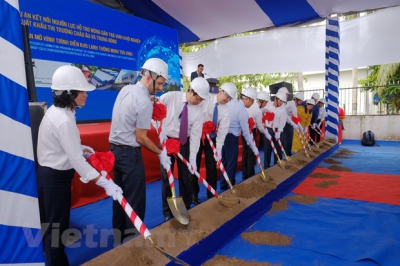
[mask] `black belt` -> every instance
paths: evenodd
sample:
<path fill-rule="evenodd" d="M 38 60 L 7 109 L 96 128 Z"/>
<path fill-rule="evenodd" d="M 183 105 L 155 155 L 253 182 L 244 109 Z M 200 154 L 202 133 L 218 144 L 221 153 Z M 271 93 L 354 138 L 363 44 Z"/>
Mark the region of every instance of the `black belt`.
<path fill-rule="evenodd" d="M 140 149 L 140 147 L 135 147 L 127 145 L 118 145 L 111 143 L 110 142 L 109 148 L 112 149 L 136 149 L 136 148 Z"/>

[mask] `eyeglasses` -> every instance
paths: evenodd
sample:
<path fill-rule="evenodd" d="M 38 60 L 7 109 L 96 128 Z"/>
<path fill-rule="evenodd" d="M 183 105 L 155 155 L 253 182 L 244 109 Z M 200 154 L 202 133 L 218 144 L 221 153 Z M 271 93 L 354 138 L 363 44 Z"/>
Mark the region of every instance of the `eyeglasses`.
<path fill-rule="evenodd" d="M 258 101 L 262 104 L 266 101 L 264 100 L 258 99 Z"/>

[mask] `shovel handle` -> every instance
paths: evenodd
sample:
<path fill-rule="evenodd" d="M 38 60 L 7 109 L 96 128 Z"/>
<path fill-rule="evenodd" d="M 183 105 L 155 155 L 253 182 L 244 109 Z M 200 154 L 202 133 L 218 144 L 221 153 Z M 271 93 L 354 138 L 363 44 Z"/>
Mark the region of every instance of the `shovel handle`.
<path fill-rule="evenodd" d="M 143 222 L 134 211 L 126 200 L 119 191 L 118 193 L 117 191 L 117 198 L 121 206 L 124 210 L 136 228 L 144 238 L 145 239 L 149 241 L 149 243 L 161 253 L 169 259 L 177 264 L 189 266 L 190 265 L 181 260 L 175 257 L 168 253 L 158 246 L 156 242 L 151 236 L 151 234 Z"/>
<path fill-rule="evenodd" d="M 229 186 L 231 191 L 233 191 L 233 187 L 227 174 L 223 164 L 221 159 L 220 161 L 219 159 L 218 163 L 221 171 L 225 180 Z M 217 152 L 213 142 L 212 142 L 211 138 L 209 134 L 206 134 L 206 136 L 213 151 L 215 155 L 216 156 L 217 156 Z"/>
<path fill-rule="evenodd" d="M 168 180 L 173 198 L 177 197 L 176 196 L 174 184 L 174 179 L 173 174 L 169 165 L 168 167 L 164 168 L 166 170 L 167 174 Z M 166 149 L 166 139 L 162 139 L 160 138 L 161 146 L 163 151 L 167 152 Z M 154 128 L 155 126 L 156 132 L 157 132 L 159 136 L 161 136 L 162 127 L 155 123 Z"/>
<path fill-rule="evenodd" d="M 152 235 L 151 234 L 149 230 L 148 230 L 146 226 L 140 218 L 135 212 L 127 201 L 122 195 L 120 192 L 117 192 L 117 197 L 118 201 L 136 228 L 144 238 L 145 239 Z"/>
<path fill-rule="evenodd" d="M 218 194 L 213 187 L 210 186 L 206 180 L 202 177 L 200 175 L 197 170 L 196 172 L 195 170 L 195 174 L 198 178 L 212 194 L 217 198 L 218 198 Z M 193 170 L 193 166 L 179 153 L 178 152 L 177 156 L 181 159 L 184 164 L 186 164 L 189 170 Z"/>

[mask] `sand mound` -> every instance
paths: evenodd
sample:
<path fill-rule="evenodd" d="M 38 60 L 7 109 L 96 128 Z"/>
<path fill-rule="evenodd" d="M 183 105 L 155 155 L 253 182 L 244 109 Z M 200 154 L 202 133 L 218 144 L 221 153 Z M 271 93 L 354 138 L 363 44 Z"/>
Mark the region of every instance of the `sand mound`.
<path fill-rule="evenodd" d="M 335 174 L 319 173 L 313 173 L 308 176 L 311 178 L 339 178 L 340 176 Z"/>
<path fill-rule="evenodd" d="M 316 182 L 315 187 L 322 188 L 327 188 L 332 185 L 336 185 L 339 183 L 336 181 L 322 181 L 324 182 L 317 183 Z"/>
<path fill-rule="evenodd" d="M 322 161 L 328 164 L 342 164 L 342 162 L 332 159 L 328 158 L 330 159 L 323 160 L 325 161 Z"/>
<path fill-rule="evenodd" d="M 293 196 L 287 197 L 288 202 L 289 201 L 293 201 L 302 204 L 311 204 L 315 203 L 318 199 L 317 197 L 304 195 L 295 195 Z"/>
<path fill-rule="evenodd" d="M 333 171 L 340 172 L 352 172 L 350 168 L 342 167 L 335 165 L 331 165 L 333 166 L 330 166 L 327 168 Z"/>
<path fill-rule="evenodd" d="M 242 239 L 249 242 L 253 244 L 262 244 L 274 246 L 289 246 L 291 243 L 291 238 L 278 232 L 270 232 L 254 231 L 252 232 L 245 232 L 241 234 Z"/>
<path fill-rule="evenodd" d="M 281 264 L 272 264 L 253 261 L 249 262 L 250 261 L 241 260 L 234 258 L 230 258 L 226 256 L 220 255 L 218 255 L 213 258 L 202 265 L 205 266 L 278 266 Z"/>

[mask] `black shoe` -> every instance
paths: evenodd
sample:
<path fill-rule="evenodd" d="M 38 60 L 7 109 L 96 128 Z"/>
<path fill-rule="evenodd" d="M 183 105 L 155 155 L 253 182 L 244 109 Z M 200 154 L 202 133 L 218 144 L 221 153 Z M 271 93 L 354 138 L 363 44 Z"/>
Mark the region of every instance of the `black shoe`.
<path fill-rule="evenodd" d="M 192 204 L 197 205 L 201 203 L 197 196 L 193 195 L 192 196 Z"/>

